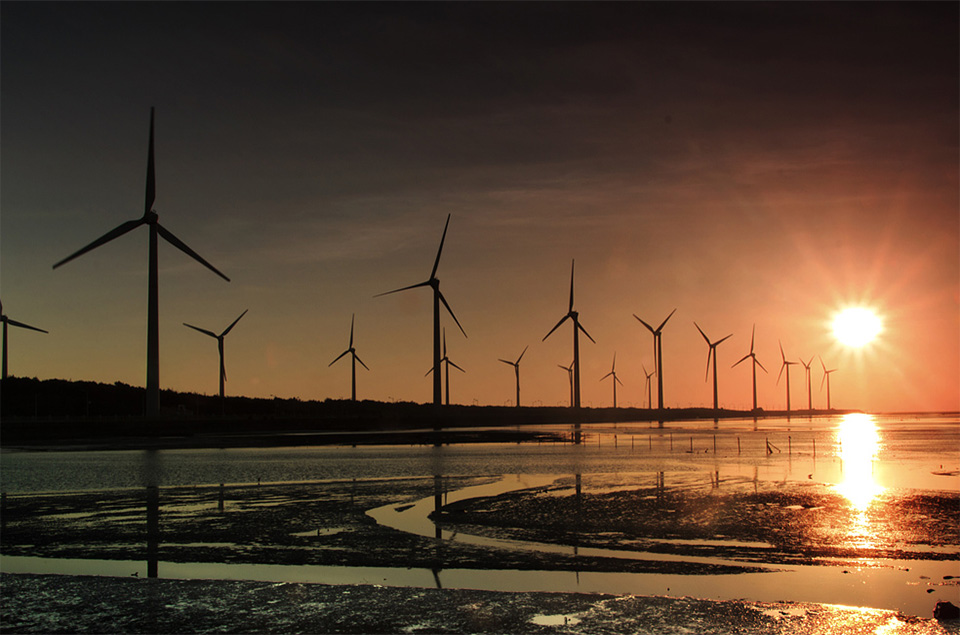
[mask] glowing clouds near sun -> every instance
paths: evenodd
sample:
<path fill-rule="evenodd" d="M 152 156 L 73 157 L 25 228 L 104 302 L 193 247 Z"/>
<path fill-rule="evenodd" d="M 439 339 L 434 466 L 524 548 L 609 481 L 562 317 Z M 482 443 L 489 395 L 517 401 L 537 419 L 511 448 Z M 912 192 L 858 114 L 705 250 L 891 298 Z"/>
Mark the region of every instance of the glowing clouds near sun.
<path fill-rule="evenodd" d="M 859 307 L 845 309 L 837 314 L 832 323 L 833 334 L 839 342 L 847 346 L 858 348 L 874 340 L 883 328 L 880 318 L 870 309 Z"/>

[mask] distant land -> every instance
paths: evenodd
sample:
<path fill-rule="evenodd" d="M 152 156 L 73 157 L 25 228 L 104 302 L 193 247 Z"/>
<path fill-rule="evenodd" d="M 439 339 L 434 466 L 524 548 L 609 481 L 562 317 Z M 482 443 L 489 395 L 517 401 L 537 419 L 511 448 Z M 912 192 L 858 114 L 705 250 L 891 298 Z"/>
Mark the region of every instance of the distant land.
<path fill-rule="evenodd" d="M 83 381 L 9 377 L 0 381 L 0 445 L 6 448 L 56 446 L 96 447 L 260 447 L 284 445 L 449 443 L 453 442 L 561 440 L 568 434 L 519 430 L 519 426 L 713 419 L 786 416 L 786 411 L 753 411 L 701 408 L 667 408 L 662 410 L 633 408 L 471 406 L 463 405 L 438 406 L 408 402 L 393 402 L 336 400 L 308 401 L 292 398 L 225 397 L 161 390 L 161 416 L 152 418 L 143 417 L 145 389 L 118 382 L 111 384 Z M 792 416 L 823 415 L 850 411 L 834 410 L 792 410 Z M 497 428 L 497 430 L 467 430 L 467 428 Z"/>

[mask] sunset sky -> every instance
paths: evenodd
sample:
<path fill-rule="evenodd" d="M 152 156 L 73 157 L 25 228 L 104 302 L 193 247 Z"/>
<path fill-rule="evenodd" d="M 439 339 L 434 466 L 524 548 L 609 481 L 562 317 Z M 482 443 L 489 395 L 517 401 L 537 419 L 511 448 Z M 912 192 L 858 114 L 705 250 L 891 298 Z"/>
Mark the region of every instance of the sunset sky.
<path fill-rule="evenodd" d="M 712 385 L 704 381 L 707 350 L 694 321 L 713 339 L 734 335 L 719 347 L 720 405 L 750 408 L 750 365 L 730 366 L 749 352 L 751 327 L 755 325 L 760 407 L 784 408 L 778 339 L 790 360 L 821 355 L 831 374 L 833 406 L 879 411 L 960 410 L 960 87 L 957 3 L 629 3 L 599 4 L 67 3 L 3 2 L 0 6 L 2 185 L 0 192 L 0 291 L 5 315 L 51 333 L 9 329 L 10 372 L 14 375 L 145 384 L 147 231 L 143 227 L 53 271 L 51 265 L 143 211 L 150 107 L 156 107 L 156 207 L 161 224 L 232 279 L 225 282 L 165 242 L 160 247 L 161 387 L 212 394 L 218 391 L 216 342 L 182 325 L 183 321 L 218 333 L 249 309 L 226 339 L 227 394 L 264 397 L 341 398 L 350 396 L 349 362 L 327 365 L 348 347 L 351 314 L 356 314 L 355 346 L 370 370 L 357 369 L 359 398 L 429 402 L 433 299 L 428 289 L 373 296 L 428 279 L 447 215 L 452 215 L 437 277 L 468 339 L 444 313 L 449 357 L 468 372 L 451 376 L 451 401 L 464 404 L 513 404 L 515 371 L 497 358 L 514 359 L 529 345 L 520 367 L 523 405 L 567 405 L 570 324 L 540 342 L 567 310 L 571 259 L 576 259 L 576 310 L 596 345 L 581 337 L 583 406 L 612 405 L 608 373 L 616 352 L 619 405 L 646 406 L 642 365 L 653 370 L 652 337 L 632 314 L 657 325 L 676 307 L 663 333 L 665 404 L 674 407 L 711 405 Z M 859 350 L 841 346 L 830 332 L 832 315 L 850 305 L 871 307 L 884 321 L 879 337 Z M 806 404 L 802 367 L 791 368 L 793 406 Z M 825 407 L 820 362 L 813 361 L 814 407 Z"/>

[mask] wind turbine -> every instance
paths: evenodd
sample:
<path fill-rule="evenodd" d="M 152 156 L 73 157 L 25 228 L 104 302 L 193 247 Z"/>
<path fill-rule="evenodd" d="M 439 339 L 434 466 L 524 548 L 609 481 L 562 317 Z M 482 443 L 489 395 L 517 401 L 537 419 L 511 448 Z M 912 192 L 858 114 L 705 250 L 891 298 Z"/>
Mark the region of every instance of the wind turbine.
<path fill-rule="evenodd" d="M 821 382 L 821 387 L 820 389 L 822 392 L 823 388 L 824 382 L 826 382 L 827 392 L 827 410 L 831 410 L 831 403 L 830 382 L 829 375 L 837 370 L 836 368 L 828 370 L 825 365 L 821 356 L 820 358 L 821 365 L 823 369 L 823 378 Z"/>
<path fill-rule="evenodd" d="M 794 361 L 788 361 L 785 357 L 781 341 L 778 340 L 782 359 L 782 365 L 777 380 L 778 385 L 780 378 L 786 369 L 786 408 L 789 419 L 789 414 L 791 410 L 790 389 L 790 380 L 789 367 L 798 363 Z"/>
<path fill-rule="evenodd" d="M 185 323 L 183 325 L 209 336 L 217 340 L 218 344 L 220 364 L 220 398 L 224 399 L 224 384 L 226 380 L 226 374 L 224 362 L 224 338 L 247 312 L 246 309 L 242 314 L 221 333 L 218 335 L 214 332 Z"/>
<path fill-rule="evenodd" d="M 448 214 L 434 265 L 429 279 L 423 282 L 379 294 L 375 297 L 386 295 L 415 288 L 427 286 L 433 289 L 434 303 L 433 302 L 434 333 L 433 370 L 434 374 L 433 385 L 433 403 L 437 406 L 441 405 L 441 381 L 440 376 L 441 348 L 440 335 L 441 331 L 440 322 L 440 304 L 441 302 L 466 338 L 466 334 L 449 305 L 442 294 L 439 287 L 440 282 L 436 275 L 451 214 Z"/>
<path fill-rule="evenodd" d="M 465 370 L 460 367 L 448 358 L 446 349 L 445 330 L 443 328 L 443 354 L 440 361 L 444 364 L 445 378 L 445 403 L 448 407 L 450 403 L 449 392 L 449 369 L 451 365 L 465 374 Z M 435 371 L 432 367 L 425 375 L 426 376 Z"/>
<path fill-rule="evenodd" d="M 514 367 L 516 376 L 516 406 L 520 407 L 520 383 L 519 364 L 528 347 L 525 347 L 523 351 L 516 361 L 512 362 L 501 358 L 499 361 Z"/>
<path fill-rule="evenodd" d="M 6 379 L 8 375 L 7 332 L 8 325 L 44 333 L 48 333 L 48 331 L 13 320 L 3 313 L 2 308 L 2 303 L 0 303 L 0 321 L 2 321 L 2 378 Z"/>
<path fill-rule="evenodd" d="M 351 319 L 351 326 L 349 343 L 349 347 L 328 365 L 328 368 L 349 353 L 352 357 L 352 361 L 351 380 L 352 378 L 351 400 L 356 402 L 356 363 L 359 362 L 363 367 L 369 371 L 369 369 L 359 358 L 356 353 L 353 342 L 354 338 L 354 314 Z"/>
<path fill-rule="evenodd" d="M 573 403 L 574 387 L 574 377 L 573 372 L 574 366 L 573 362 L 569 367 L 558 364 L 558 367 L 565 370 L 568 374 L 568 378 L 570 386 L 570 401 L 571 407 Z"/>
<path fill-rule="evenodd" d="M 652 386 L 651 377 L 655 375 L 657 371 L 653 371 L 649 373 L 646 370 L 645 365 L 642 365 L 645 376 L 645 388 L 648 394 L 648 409 L 652 409 Z"/>
<path fill-rule="evenodd" d="M 613 391 L 613 407 L 617 409 L 617 393 L 616 388 L 617 384 L 623 385 L 622 381 L 618 378 L 615 371 L 615 366 L 616 354 L 615 352 L 613 359 L 613 363 L 611 372 L 601 378 L 600 381 L 602 381 L 608 377 L 612 377 Z"/>
<path fill-rule="evenodd" d="M 695 326 L 702 336 L 705 341 L 708 345 L 708 354 L 706 371 L 705 376 L 705 382 L 709 375 L 711 362 L 711 357 L 713 362 L 713 409 L 718 411 L 718 393 L 717 370 L 717 355 L 716 350 L 719 344 L 733 335 L 731 334 L 715 342 L 711 343 L 708 337 L 695 321 Z"/>
<path fill-rule="evenodd" d="M 663 409 L 662 359 L 662 330 L 669 319 L 675 313 L 676 309 L 674 309 L 655 330 L 652 326 L 641 319 L 634 313 L 634 317 L 644 325 L 654 336 L 654 360 L 656 367 L 656 371 L 658 382 L 658 405 L 659 409 Z"/>
<path fill-rule="evenodd" d="M 754 325 L 752 330 L 750 352 L 733 365 L 731 368 L 736 366 L 747 359 L 752 359 L 752 375 L 753 397 L 753 411 L 757 410 L 756 374 L 756 367 L 759 365 L 762 370 L 767 371 L 757 359 L 754 352 L 754 347 L 755 325 Z"/>
<path fill-rule="evenodd" d="M 154 137 L 154 109 L 151 107 L 145 203 L 144 214 L 140 219 L 127 221 L 71 255 L 53 265 L 54 269 L 94 249 L 143 225 L 147 225 L 149 230 L 148 265 L 148 322 L 146 388 L 146 415 L 154 416 L 160 413 L 159 363 L 158 263 L 158 235 L 171 244 L 228 282 L 227 277 L 200 256 L 169 231 L 159 224 L 157 211 L 152 208 L 155 198 Z"/>
<path fill-rule="evenodd" d="M 810 359 L 810 362 L 805 362 L 800 358 L 800 362 L 805 368 L 806 383 L 808 395 L 808 411 L 812 411 L 811 377 L 811 367 L 813 358 Z"/>
<path fill-rule="evenodd" d="M 571 270 L 571 276 L 570 297 L 568 313 L 560 320 L 542 340 L 543 342 L 568 319 L 572 320 L 573 324 L 573 349 L 574 357 L 572 365 L 573 367 L 573 390 L 571 402 L 574 408 L 580 408 L 580 371 L 579 348 L 579 331 L 582 331 L 594 344 L 596 342 L 579 322 L 579 313 L 574 310 L 574 269 L 575 261 L 572 261 Z"/>

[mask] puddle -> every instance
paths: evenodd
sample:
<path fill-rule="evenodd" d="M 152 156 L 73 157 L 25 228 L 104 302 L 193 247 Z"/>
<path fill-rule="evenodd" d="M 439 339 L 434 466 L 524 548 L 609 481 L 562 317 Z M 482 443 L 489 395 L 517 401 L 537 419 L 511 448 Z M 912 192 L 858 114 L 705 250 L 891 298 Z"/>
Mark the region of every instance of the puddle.
<path fill-rule="evenodd" d="M 582 620 L 574 615 L 535 615 L 529 621 L 534 624 L 541 626 L 575 626 Z"/>

